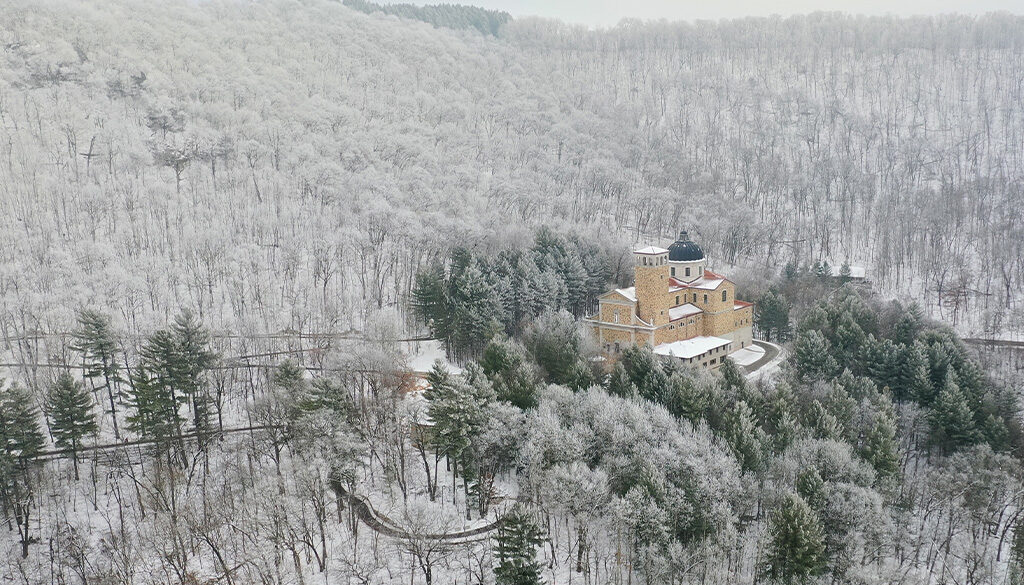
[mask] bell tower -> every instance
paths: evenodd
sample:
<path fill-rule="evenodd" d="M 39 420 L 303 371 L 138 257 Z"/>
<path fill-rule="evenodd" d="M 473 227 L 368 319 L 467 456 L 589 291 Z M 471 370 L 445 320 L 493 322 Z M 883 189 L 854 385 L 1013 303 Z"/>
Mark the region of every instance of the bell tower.
<path fill-rule="evenodd" d="M 637 311 L 640 318 L 651 325 L 658 326 L 668 322 L 669 297 L 668 292 L 670 271 L 668 257 L 669 250 L 653 246 L 649 246 L 634 251 L 635 267 L 635 289 L 637 301 Z"/>

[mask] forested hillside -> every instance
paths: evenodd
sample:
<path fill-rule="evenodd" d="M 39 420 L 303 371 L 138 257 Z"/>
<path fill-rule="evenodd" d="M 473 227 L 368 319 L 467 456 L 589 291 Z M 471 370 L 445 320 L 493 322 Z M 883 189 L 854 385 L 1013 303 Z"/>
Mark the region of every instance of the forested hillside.
<path fill-rule="evenodd" d="M 912 294 L 929 314 L 985 326 L 995 336 L 1020 327 L 1019 292 L 1022 280 L 1023 28 L 1014 16 L 889 19 L 831 15 L 694 24 L 629 24 L 597 33 L 532 19 L 508 21 L 494 37 L 354 10 L 332 2 L 184 3 L 9 3 L 2 35 L 0 180 L 3 328 L 7 336 L 69 330 L 75 305 L 109 308 L 133 332 L 167 323 L 179 306 L 192 306 L 214 329 L 326 331 L 361 327 L 366 311 L 393 305 L 403 311 L 416 272 L 458 242 L 487 251 L 530 244 L 534 227 L 544 223 L 626 251 L 632 241 L 664 242 L 686 226 L 719 266 L 736 263 L 775 272 L 787 261 L 865 264 L 878 288 Z"/>
<path fill-rule="evenodd" d="M 964 343 L 954 328 L 1000 338 L 1024 330 L 1020 293 L 1024 275 L 1024 19 L 1007 15 L 897 19 L 831 15 L 686 24 L 625 22 L 612 30 L 593 31 L 455 6 L 426 9 L 319 1 L 85 2 L 13 0 L 0 12 L 0 583 L 442 584 L 1018 584 L 1024 582 L 1024 453 L 1019 370 Z M 751 374 L 727 359 L 715 372 L 658 359 L 648 347 L 628 347 L 613 366 L 578 321 L 610 287 L 630 284 L 633 243 L 664 243 L 685 227 L 756 305 L 757 334 L 786 346 L 769 368 Z M 828 268 L 866 265 L 869 283 Z M 423 378 L 410 371 L 415 360 L 434 364 Z"/>

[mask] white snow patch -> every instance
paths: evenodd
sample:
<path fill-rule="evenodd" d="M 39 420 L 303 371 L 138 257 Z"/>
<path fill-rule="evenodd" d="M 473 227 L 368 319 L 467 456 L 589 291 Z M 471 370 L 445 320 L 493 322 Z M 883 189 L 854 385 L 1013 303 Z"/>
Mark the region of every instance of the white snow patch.
<path fill-rule="evenodd" d="M 409 370 L 418 374 L 426 374 L 431 370 L 436 360 L 441 360 L 450 372 L 457 374 L 462 372 L 462 368 L 448 360 L 442 343 L 438 340 L 406 342 L 406 346 L 402 348 L 408 359 Z"/>
<path fill-rule="evenodd" d="M 764 349 L 756 345 L 751 345 L 751 346 L 737 350 L 728 356 L 738 365 L 743 366 L 747 366 L 752 364 L 763 357 L 765 353 Z"/>

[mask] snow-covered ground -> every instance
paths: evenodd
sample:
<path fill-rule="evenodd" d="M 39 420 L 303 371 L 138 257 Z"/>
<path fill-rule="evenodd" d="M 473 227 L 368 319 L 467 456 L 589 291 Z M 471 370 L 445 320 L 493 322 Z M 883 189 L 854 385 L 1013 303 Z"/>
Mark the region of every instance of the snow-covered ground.
<path fill-rule="evenodd" d="M 428 340 L 426 341 L 414 341 L 402 342 L 401 349 L 407 357 L 409 369 L 415 373 L 424 374 L 430 371 L 435 361 L 440 359 L 452 373 L 461 373 L 462 369 L 457 365 L 450 362 L 447 358 L 442 341 L 436 340 Z"/>

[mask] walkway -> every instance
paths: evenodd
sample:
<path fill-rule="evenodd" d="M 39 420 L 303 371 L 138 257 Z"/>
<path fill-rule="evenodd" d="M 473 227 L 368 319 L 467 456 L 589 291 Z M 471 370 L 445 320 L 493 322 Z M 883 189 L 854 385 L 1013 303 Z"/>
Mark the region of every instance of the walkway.
<path fill-rule="evenodd" d="M 749 377 L 775 361 L 781 354 L 781 348 L 774 344 L 754 339 L 753 344 L 758 346 L 764 350 L 764 355 L 756 361 L 748 365 L 741 367 L 744 373 Z"/>
<path fill-rule="evenodd" d="M 498 528 L 504 520 L 500 518 L 489 524 L 469 530 L 450 533 L 436 534 L 420 534 L 410 533 L 386 516 L 376 511 L 365 497 L 349 493 L 333 474 L 330 478 L 330 484 L 339 499 L 349 502 L 355 514 L 367 527 L 376 532 L 383 535 L 404 540 L 416 540 L 423 539 L 444 541 L 449 544 L 456 545 L 472 543 L 487 539 L 490 532 Z"/>

